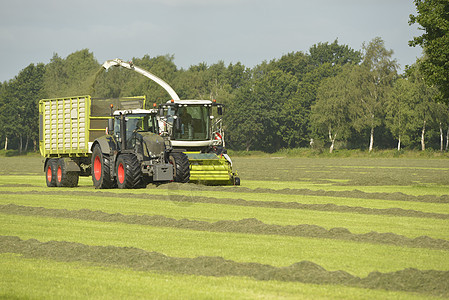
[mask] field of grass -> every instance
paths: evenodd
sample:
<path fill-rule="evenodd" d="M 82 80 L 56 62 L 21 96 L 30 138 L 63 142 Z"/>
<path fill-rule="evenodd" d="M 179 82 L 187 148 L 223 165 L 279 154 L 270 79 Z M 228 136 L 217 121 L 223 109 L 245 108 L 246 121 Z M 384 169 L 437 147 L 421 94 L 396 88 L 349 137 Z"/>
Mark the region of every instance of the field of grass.
<path fill-rule="evenodd" d="M 279 154 L 238 156 L 232 158 L 242 179 L 242 186 L 216 187 L 174 183 L 134 190 L 94 190 L 90 178 L 81 178 L 78 188 L 46 188 L 41 159 L 35 155 L 0 157 L 0 298 L 163 298 L 209 299 L 288 298 L 339 299 L 423 299 L 449 297 L 449 160 L 445 158 L 419 158 L 357 157 L 353 158 L 297 157 Z"/>

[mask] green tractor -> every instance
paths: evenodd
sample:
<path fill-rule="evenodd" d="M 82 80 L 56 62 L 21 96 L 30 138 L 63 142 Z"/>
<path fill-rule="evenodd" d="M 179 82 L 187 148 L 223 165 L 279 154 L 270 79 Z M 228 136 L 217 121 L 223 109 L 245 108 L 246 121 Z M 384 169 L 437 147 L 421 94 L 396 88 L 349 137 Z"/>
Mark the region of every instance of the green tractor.
<path fill-rule="evenodd" d="M 172 100 L 159 106 L 159 121 L 161 129 L 161 135 L 169 137 L 175 154 L 171 156 L 170 160 L 175 167 L 174 172 L 176 182 L 188 182 L 186 173 L 183 168 L 179 153 L 183 153 L 188 157 L 190 182 L 206 184 L 235 185 L 240 185 L 240 178 L 233 168 L 232 162 L 225 148 L 224 135 L 222 124 L 223 105 L 209 100 L 181 100 L 175 91 L 163 80 L 151 73 L 136 66 L 131 62 L 125 62 L 119 59 L 107 60 L 102 66 L 106 69 L 115 66 L 120 66 L 137 72 L 156 82 L 167 91 Z"/>
<path fill-rule="evenodd" d="M 179 153 L 172 153 L 172 148 L 169 140 L 162 138 L 159 134 L 159 128 L 155 110 L 148 110 L 139 109 L 135 110 L 114 111 L 113 118 L 109 120 L 108 128 L 109 134 L 96 139 L 92 146 L 92 177 L 93 183 L 96 188 L 109 188 L 117 186 L 120 188 L 133 188 L 144 187 L 150 183 L 155 182 L 168 182 L 173 180 L 173 166 L 170 162 L 170 157 Z M 186 156 L 178 158 L 184 160 L 185 164 L 189 164 Z"/>

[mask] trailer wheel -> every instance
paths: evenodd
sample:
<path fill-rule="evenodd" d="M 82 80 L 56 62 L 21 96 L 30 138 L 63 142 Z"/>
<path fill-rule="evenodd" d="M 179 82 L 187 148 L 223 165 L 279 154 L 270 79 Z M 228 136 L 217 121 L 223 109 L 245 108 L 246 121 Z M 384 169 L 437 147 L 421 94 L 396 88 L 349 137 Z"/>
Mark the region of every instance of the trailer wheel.
<path fill-rule="evenodd" d="M 65 162 L 63 158 L 59 158 L 57 162 L 56 177 L 56 185 L 59 187 L 76 187 L 78 184 L 79 179 L 79 175 L 78 172 L 71 172 L 67 171 L 67 167 Z"/>
<path fill-rule="evenodd" d="M 115 185 L 115 179 L 111 178 L 110 171 L 110 159 L 109 155 L 102 153 L 100 146 L 96 145 L 94 148 L 92 155 L 92 162 L 91 166 L 92 172 L 92 178 L 93 184 L 96 189 L 104 189 L 113 188 Z"/>
<path fill-rule="evenodd" d="M 46 175 L 46 183 L 48 187 L 55 187 L 56 185 L 56 170 L 57 166 L 56 159 L 50 158 L 52 159 L 48 159 L 45 167 Z"/>
<path fill-rule="evenodd" d="M 116 168 L 117 184 L 119 188 L 124 189 L 135 188 L 139 188 L 143 186 L 142 182 L 143 176 L 141 170 L 140 164 L 137 158 L 134 154 L 121 154 L 118 158 L 116 164 Z"/>
<path fill-rule="evenodd" d="M 174 181 L 177 182 L 184 183 L 188 183 L 190 179 L 190 167 L 188 158 L 186 154 L 181 152 L 176 152 L 174 153 L 170 153 L 169 158 L 169 163 L 173 164 L 174 174 Z"/>

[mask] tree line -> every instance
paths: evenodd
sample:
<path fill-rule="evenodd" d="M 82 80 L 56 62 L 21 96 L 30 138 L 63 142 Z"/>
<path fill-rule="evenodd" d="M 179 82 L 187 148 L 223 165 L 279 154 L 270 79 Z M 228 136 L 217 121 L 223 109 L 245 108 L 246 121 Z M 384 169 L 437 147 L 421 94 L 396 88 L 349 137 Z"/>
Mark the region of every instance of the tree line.
<path fill-rule="evenodd" d="M 223 61 L 210 65 L 203 63 L 179 70 L 170 55 L 151 57 L 133 58 L 134 64 L 148 70 L 167 81 L 183 99 L 214 99 L 226 105 L 224 121 L 227 145 L 230 149 L 243 150 L 258 150 L 273 152 L 283 148 L 310 147 L 329 147 L 330 151 L 338 147 L 371 149 L 378 148 L 426 148 L 447 149 L 448 123 L 448 106 L 436 102 L 437 89 L 426 84 L 416 64 L 408 68 L 404 74 L 397 74 L 398 67 L 391 50 L 387 50 L 381 38 L 375 38 L 358 51 L 335 41 L 331 43 L 319 43 L 311 47 L 307 53 L 293 52 L 249 68 L 240 63 L 225 65 Z M 100 98 L 147 95 L 148 105 L 167 101 L 168 94 L 158 85 L 139 74 L 123 68 L 113 68 L 105 72 L 88 48 L 62 58 L 55 54 L 48 64 L 31 64 L 12 79 L 0 85 L 0 125 L 1 147 L 18 149 L 24 151 L 38 148 L 38 104 L 39 99 L 82 95 L 88 94 Z"/>
<path fill-rule="evenodd" d="M 161 77 L 173 87 L 182 99 L 214 99 L 225 104 L 227 110 L 224 120 L 228 148 L 240 150 L 259 150 L 273 152 L 282 148 L 311 147 L 323 148 L 328 146 L 331 152 L 337 147 L 367 149 L 371 151 L 375 148 L 419 148 L 424 150 L 428 147 L 443 151 L 448 149 L 449 131 L 447 102 L 449 98 L 449 5 L 447 0 L 414 0 L 417 11 L 417 15 L 410 15 L 409 24 L 419 24 L 424 33 L 409 42 L 410 46 L 422 46 L 424 55 L 402 74 L 398 74 L 398 66 L 391 50 L 387 50 L 381 38 L 375 38 L 358 51 L 334 41 L 313 45 L 307 53 L 293 52 L 249 68 L 240 63 L 225 65 L 222 61 L 211 65 L 200 63 L 187 69 L 177 68 L 171 55 L 151 57 L 133 58 L 135 64 Z M 62 58 L 55 54 L 48 64 L 31 64 L 9 81 L 0 83 L 0 147 L 25 150 L 38 148 L 38 99 L 90 94 L 94 97 L 112 97 L 146 95 L 150 102 L 162 103 L 168 99 L 165 91 L 147 78 L 128 70 L 117 68 L 104 72 L 92 53 L 87 48 Z"/>

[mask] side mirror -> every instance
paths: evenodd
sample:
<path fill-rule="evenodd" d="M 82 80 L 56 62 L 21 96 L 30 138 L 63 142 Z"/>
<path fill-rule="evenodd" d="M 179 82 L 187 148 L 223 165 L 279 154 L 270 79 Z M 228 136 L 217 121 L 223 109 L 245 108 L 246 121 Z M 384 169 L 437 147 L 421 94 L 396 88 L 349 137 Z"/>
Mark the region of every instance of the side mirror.
<path fill-rule="evenodd" d="M 217 109 L 218 116 L 219 115 L 223 115 L 223 110 L 222 106 L 218 106 Z"/>
<path fill-rule="evenodd" d="M 158 111 L 159 117 L 163 117 L 164 115 L 164 110 L 161 106 Z"/>

